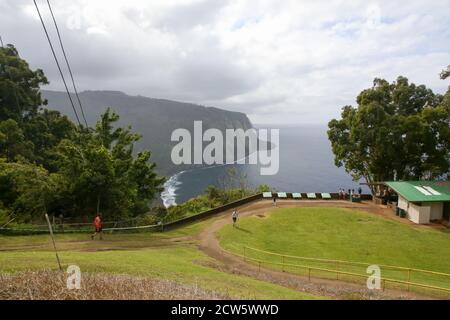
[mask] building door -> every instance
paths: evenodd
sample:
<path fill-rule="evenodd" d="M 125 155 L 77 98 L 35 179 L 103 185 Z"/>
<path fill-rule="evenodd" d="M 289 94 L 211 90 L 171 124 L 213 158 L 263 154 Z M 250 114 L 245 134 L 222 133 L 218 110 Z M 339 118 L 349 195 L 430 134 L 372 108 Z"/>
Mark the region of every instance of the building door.
<path fill-rule="evenodd" d="M 450 221 L 450 202 L 445 202 L 444 205 L 443 212 L 443 216 L 444 220 Z"/>

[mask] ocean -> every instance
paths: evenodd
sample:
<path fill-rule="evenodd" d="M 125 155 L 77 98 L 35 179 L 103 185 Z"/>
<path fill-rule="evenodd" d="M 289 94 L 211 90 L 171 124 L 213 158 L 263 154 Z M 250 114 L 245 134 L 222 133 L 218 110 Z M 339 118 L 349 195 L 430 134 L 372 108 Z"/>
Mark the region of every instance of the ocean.
<path fill-rule="evenodd" d="M 164 205 L 169 206 L 182 203 L 193 197 L 202 194 L 209 185 L 220 186 L 223 179 L 226 175 L 229 168 L 234 167 L 242 174 L 246 176 L 248 185 L 252 187 L 262 184 L 267 184 L 276 191 L 287 192 L 336 192 L 341 188 L 356 190 L 359 186 L 359 182 L 354 182 L 349 174 L 345 172 L 344 168 L 339 168 L 334 165 L 334 158 L 328 138 L 326 125 L 306 125 L 302 126 L 265 126 L 265 128 L 278 128 L 280 135 L 280 163 L 279 172 L 272 176 L 261 176 L 259 166 L 246 164 L 239 165 L 235 164 L 199 168 L 183 171 L 171 176 L 165 184 L 165 189 L 161 196 Z M 369 192 L 368 187 L 363 187 L 363 192 Z"/>

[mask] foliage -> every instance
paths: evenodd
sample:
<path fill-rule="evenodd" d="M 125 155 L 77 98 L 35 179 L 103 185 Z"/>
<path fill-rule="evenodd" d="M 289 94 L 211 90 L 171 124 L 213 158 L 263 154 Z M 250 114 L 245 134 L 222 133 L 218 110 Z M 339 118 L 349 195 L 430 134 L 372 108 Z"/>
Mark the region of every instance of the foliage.
<path fill-rule="evenodd" d="M 60 166 L 62 174 L 67 178 L 68 183 L 66 192 L 72 196 L 76 207 L 72 207 L 73 212 L 87 212 L 99 209 L 105 216 L 114 217 L 134 216 L 148 211 L 150 202 L 162 189 L 164 178 L 158 177 L 154 171 L 155 164 L 149 163 L 150 152 L 146 151 L 133 155 L 133 145 L 140 137 L 127 129 L 119 128 L 114 130 L 114 123 L 120 118 L 108 109 L 101 117 L 92 133 L 84 133 L 78 141 L 63 140 L 58 149 L 61 156 Z"/>
<path fill-rule="evenodd" d="M 4 206 L 9 209 L 22 220 L 30 220 L 34 217 L 41 216 L 46 212 L 47 206 L 51 205 L 54 196 L 59 188 L 59 180 L 60 176 L 57 174 L 49 174 L 48 171 L 41 167 L 25 163 L 10 163 L 0 160 L 0 190 L 1 200 Z"/>
<path fill-rule="evenodd" d="M 442 70 L 441 75 L 440 73 L 440 78 L 443 80 L 447 79 L 450 75 L 450 64 L 446 69 Z"/>
<path fill-rule="evenodd" d="M 27 158 L 31 158 L 33 145 L 30 141 L 25 140 L 23 132 L 16 121 L 12 119 L 10 119 L 0 122 L 0 157 L 5 157 L 9 162 L 17 160 L 21 156 Z"/>
<path fill-rule="evenodd" d="M 447 97 L 436 95 L 423 85 L 417 86 L 411 83 L 405 77 L 399 77 L 396 81 L 390 84 L 386 80 L 374 79 L 374 86 L 361 92 L 357 98 L 358 107 L 347 106 L 343 108 L 340 120 L 333 119 L 329 123 L 328 135 L 331 142 L 336 166 L 344 166 L 356 181 L 362 177 L 369 183 L 379 181 L 436 178 L 448 172 L 449 168 L 450 140 L 450 105 Z"/>
<path fill-rule="evenodd" d="M 20 123 L 30 117 L 32 117 L 37 113 L 39 108 L 43 103 L 40 92 L 40 85 L 49 84 L 42 70 L 39 69 L 34 71 L 30 69 L 28 64 L 25 60 L 21 59 L 16 48 L 12 45 L 8 45 L 4 48 L 0 48 L 0 122 L 11 118 L 18 123 Z"/>
<path fill-rule="evenodd" d="M 67 118 L 58 112 L 41 108 L 47 104 L 41 97 L 40 86 L 48 83 L 42 70 L 32 71 L 25 60 L 21 59 L 15 47 L 9 44 L 6 48 L 0 48 L 0 199 L 5 209 L 17 215 L 19 221 L 28 222 L 47 213 L 75 217 L 92 215 L 100 210 L 104 215 L 115 218 L 139 215 L 147 211 L 156 195 L 161 191 L 164 178 L 156 176 L 155 165 L 150 162 L 151 152 L 145 151 L 134 153 L 133 146 L 141 138 L 129 128 L 116 127 L 119 116 L 108 109 L 100 118 L 94 129 L 78 127 Z"/>

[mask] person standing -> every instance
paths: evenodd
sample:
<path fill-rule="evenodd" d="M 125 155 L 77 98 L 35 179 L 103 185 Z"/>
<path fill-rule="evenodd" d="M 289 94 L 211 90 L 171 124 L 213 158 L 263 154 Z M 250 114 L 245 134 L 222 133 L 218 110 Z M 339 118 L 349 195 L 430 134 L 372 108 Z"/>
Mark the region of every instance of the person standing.
<path fill-rule="evenodd" d="M 93 241 L 95 237 L 98 233 L 100 237 L 100 240 L 102 240 L 102 222 L 101 218 L 100 213 L 97 213 L 93 223 L 94 225 L 95 231 L 91 238 Z"/>
<path fill-rule="evenodd" d="M 237 223 L 238 215 L 238 211 L 236 210 L 234 210 L 232 214 L 233 227 L 235 227 L 236 221 Z"/>
<path fill-rule="evenodd" d="M 273 206 L 276 206 L 276 201 L 277 201 L 275 196 L 273 199 Z"/>
<path fill-rule="evenodd" d="M 360 186 L 358 189 L 358 193 L 361 198 L 362 191 L 362 189 Z"/>

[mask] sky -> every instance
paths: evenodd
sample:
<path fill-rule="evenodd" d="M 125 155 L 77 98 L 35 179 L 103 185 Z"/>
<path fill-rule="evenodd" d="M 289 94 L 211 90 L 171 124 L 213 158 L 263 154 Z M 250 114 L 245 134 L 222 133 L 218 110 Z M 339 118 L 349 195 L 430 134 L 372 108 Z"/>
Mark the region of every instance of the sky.
<path fill-rule="evenodd" d="M 190 102 L 246 113 L 254 124 L 323 124 L 338 116 L 342 107 L 349 104 L 354 105 L 356 97 L 360 91 L 371 86 L 375 77 L 393 81 L 401 74 L 417 84 L 424 84 L 437 93 L 444 93 L 450 83 L 439 79 L 439 72 L 450 64 L 450 0 L 345 1 L 259 0 L 63 0 L 52 0 L 52 5 L 79 90 L 114 90 L 136 95 Z M 18 48 L 20 55 L 30 63 L 31 67 L 43 69 L 51 83 L 44 89 L 60 91 L 64 88 L 32 0 L 0 0 L 0 33 L 4 43 L 12 43 Z M 58 44 L 45 0 L 37 0 L 52 37 L 56 49 Z"/>

